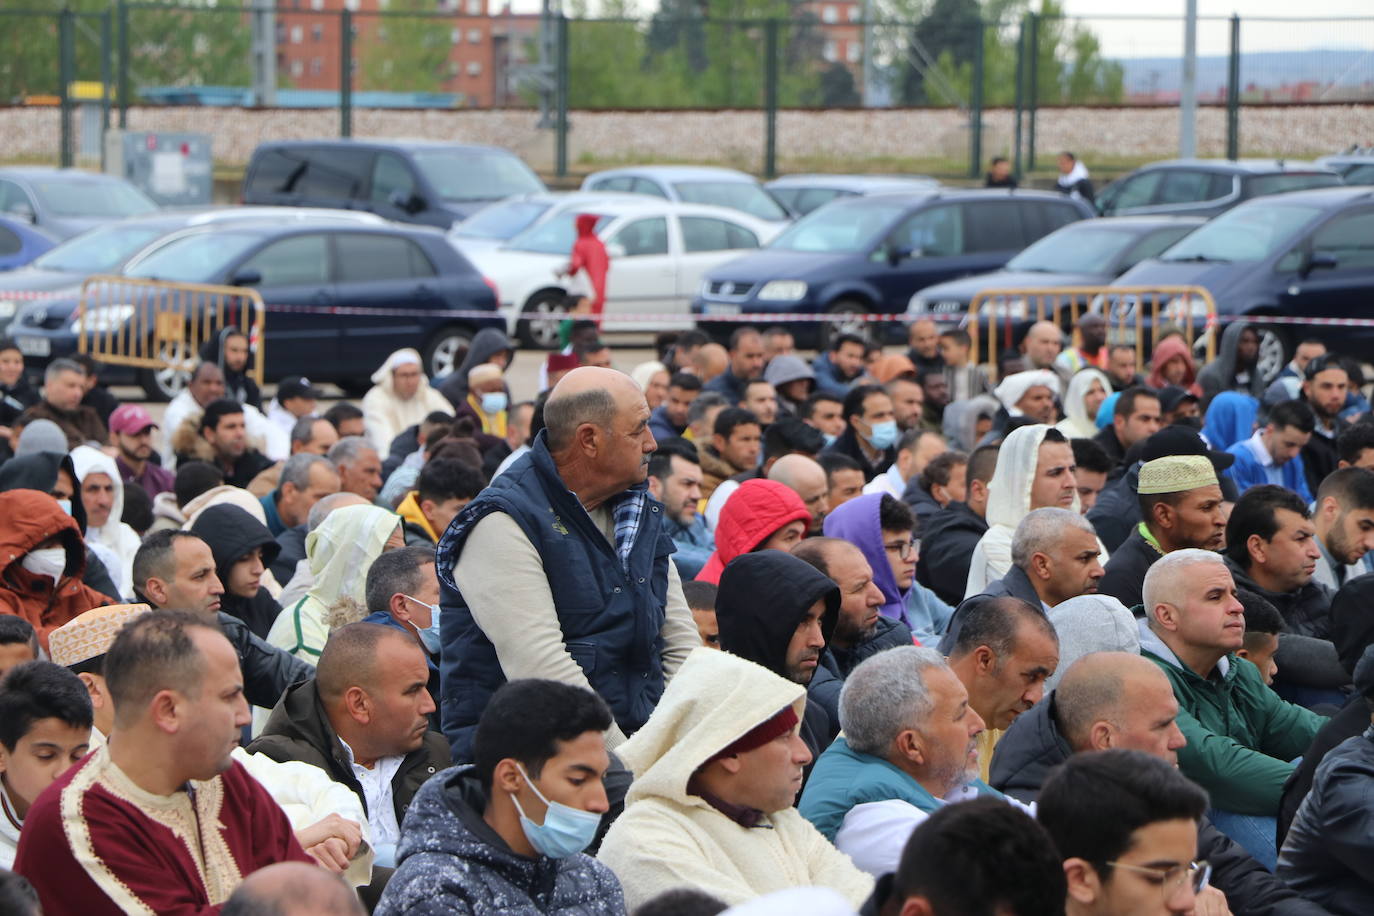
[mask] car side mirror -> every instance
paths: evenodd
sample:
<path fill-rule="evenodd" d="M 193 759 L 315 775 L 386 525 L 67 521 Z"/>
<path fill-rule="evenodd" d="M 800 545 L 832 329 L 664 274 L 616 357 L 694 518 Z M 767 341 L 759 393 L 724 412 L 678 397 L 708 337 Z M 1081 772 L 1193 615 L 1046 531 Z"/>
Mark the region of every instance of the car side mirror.
<path fill-rule="evenodd" d="M 242 270 L 233 276 L 230 282 L 231 286 L 255 286 L 261 284 L 262 278 L 260 271 L 251 269 Z"/>
<path fill-rule="evenodd" d="M 619 258 L 627 256 L 627 251 L 624 245 L 619 243 L 611 243 L 606 246 L 607 255 L 612 258 Z"/>
<path fill-rule="evenodd" d="M 887 248 L 886 253 L 886 257 L 890 266 L 895 268 L 903 261 L 913 257 L 916 250 L 898 245 L 892 245 Z"/>
<path fill-rule="evenodd" d="M 1302 274 L 1307 277 L 1315 269 L 1336 269 L 1339 265 L 1339 259 L 1335 254 L 1328 252 L 1313 252 L 1308 257 L 1305 262 Z"/>
<path fill-rule="evenodd" d="M 394 207 L 412 215 L 426 209 L 426 203 L 420 195 L 415 193 L 407 193 L 397 189 L 389 195 L 388 202 Z"/>
<path fill-rule="evenodd" d="M 25 221 L 32 224 L 36 222 L 36 213 L 27 201 L 22 201 L 14 204 L 7 212 L 17 219 Z"/>

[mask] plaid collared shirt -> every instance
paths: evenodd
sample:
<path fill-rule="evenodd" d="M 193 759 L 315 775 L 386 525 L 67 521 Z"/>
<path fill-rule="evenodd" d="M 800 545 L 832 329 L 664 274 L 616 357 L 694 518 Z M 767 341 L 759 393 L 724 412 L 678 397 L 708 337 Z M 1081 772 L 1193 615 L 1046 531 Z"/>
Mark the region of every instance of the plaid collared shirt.
<path fill-rule="evenodd" d="M 648 497 L 647 489 L 638 487 L 625 492 L 611 507 L 614 530 L 615 549 L 625 573 L 629 575 L 630 557 L 638 537 L 641 519 Z"/>

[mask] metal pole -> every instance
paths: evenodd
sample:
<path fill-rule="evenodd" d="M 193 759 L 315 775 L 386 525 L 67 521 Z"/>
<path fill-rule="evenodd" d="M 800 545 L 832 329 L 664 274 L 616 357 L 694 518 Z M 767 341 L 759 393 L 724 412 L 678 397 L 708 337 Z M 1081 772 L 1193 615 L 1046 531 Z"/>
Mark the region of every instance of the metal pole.
<path fill-rule="evenodd" d="M 1197 32 L 1197 0 L 1186 0 L 1185 17 L 1184 50 L 1180 102 L 1180 123 L 1179 146 L 1180 158 L 1193 158 L 1196 154 L 1196 54 Z"/>
<path fill-rule="evenodd" d="M 980 172 L 982 161 L 982 125 L 984 78 L 984 53 L 985 25 L 980 19 L 975 28 L 976 37 L 972 70 L 969 129 L 970 135 L 970 148 L 969 177 L 977 178 Z"/>
<path fill-rule="evenodd" d="M 1028 62 L 1029 68 L 1028 128 L 1027 135 L 1027 157 L 1026 166 L 1028 170 L 1034 171 L 1036 167 L 1036 140 L 1038 97 L 1038 80 L 1040 15 L 1031 12 L 1030 17 L 1029 46 Z"/>
<path fill-rule="evenodd" d="M 130 90 L 130 84 L 128 10 L 125 0 L 118 0 L 116 9 L 117 15 L 118 65 L 117 85 L 116 89 L 118 110 L 118 126 L 122 130 L 127 128 L 127 112 Z"/>
<path fill-rule="evenodd" d="M 569 21 L 567 16 L 560 13 L 557 20 L 558 28 L 558 40 L 555 129 L 556 137 L 556 175 L 561 178 L 568 175 L 569 87 Z"/>
<path fill-rule="evenodd" d="M 70 86 L 73 79 L 73 34 L 74 14 L 71 9 L 65 8 L 59 12 L 58 26 L 59 60 L 60 140 L 60 165 L 64 168 L 72 167 L 74 163 L 73 146 L 72 109 L 70 94 Z"/>
<path fill-rule="evenodd" d="M 1027 33 L 1025 19 L 1023 19 L 1018 34 L 1016 65 L 1013 174 L 1019 178 L 1022 174 L 1022 149 L 1023 113 L 1025 90 L 1025 53 Z"/>
<path fill-rule="evenodd" d="M 862 43 L 862 85 L 861 102 L 863 107 L 875 107 L 875 91 L 874 43 L 873 28 L 874 4 L 873 0 L 863 0 L 861 13 L 863 20 Z"/>
<path fill-rule="evenodd" d="M 271 107 L 276 105 L 276 92 L 275 7 L 274 0 L 257 0 L 251 10 L 250 52 L 253 86 L 253 104 L 260 107 Z"/>
<path fill-rule="evenodd" d="M 353 48 L 353 18 L 351 10 L 346 6 L 342 9 L 340 22 L 341 26 L 340 47 L 341 51 L 340 70 L 340 136 L 344 138 L 351 137 L 352 95 L 353 70 L 352 66 Z"/>
<path fill-rule="evenodd" d="M 105 137 L 110 129 L 111 110 L 112 59 L 113 49 L 112 42 L 113 24 L 112 11 L 108 7 L 101 13 L 100 32 L 101 76 L 101 142 L 100 151 L 101 170 L 105 171 L 106 163 Z"/>
<path fill-rule="evenodd" d="M 1228 66 L 1227 113 L 1227 159 L 1236 160 L 1239 155 L 1239 118 L 1241 98 L 1240 59 L 1240 17 L 1233 14 L 1230 21 L 1230 49 Z"/>
<path fill-rule="evenodd" d="M 778 72 L 779 58 L 778 52 L 779 36 L 779 21 L 771 18 L 765 25 L 765 100 L 765 153 L 763 171 L 765 177 L 772 178 L 776 176 L 776 138 L 779 76 Z"/>

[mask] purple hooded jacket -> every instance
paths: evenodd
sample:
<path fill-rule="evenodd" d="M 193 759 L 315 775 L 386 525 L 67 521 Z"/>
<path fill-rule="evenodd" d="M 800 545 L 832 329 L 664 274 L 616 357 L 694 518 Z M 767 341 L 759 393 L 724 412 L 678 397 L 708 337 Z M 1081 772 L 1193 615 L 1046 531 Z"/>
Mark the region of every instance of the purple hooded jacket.
<path fill-rule="evenodd" d="M 858 497 L 843 504 L 826 517 L 823 527 L 823 535 L 845 540 L 859 548 L 867 560 L 872 570 L 874 581 L 881 591 L 885 601 L 879 612 L 885 617 L 907 623 L 906 605 L 907 591 L 899 590 L 883 545 L 883 533 L 880 525 L 879 507 L 884 494 L 875 493 Z"/>

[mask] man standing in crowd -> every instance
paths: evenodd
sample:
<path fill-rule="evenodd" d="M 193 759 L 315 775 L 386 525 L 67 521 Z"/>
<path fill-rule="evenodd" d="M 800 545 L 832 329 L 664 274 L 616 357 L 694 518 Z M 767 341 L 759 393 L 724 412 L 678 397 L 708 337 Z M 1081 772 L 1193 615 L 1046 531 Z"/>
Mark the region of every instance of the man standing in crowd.
<path fill-rule="evenodd" d="M 991 159 L 989 170 L 985 176 L 985 188 L 1003 188 L 1014 190 L 1018 185 L 1016 180 L 1011 171 L 1011 165 L 1007 158 L 1002 156 L 996 156 Z"/>
<path fill-rule="evenodd" d="M 1059 190 L 1064 194 L 1082 201 L 1090 206 L 1094 204 L 1094 189 L 1087 169 L 1072 152 L 1065 151 L 1060 153 L 1057 159 L 1059 174 L 1056 184 Z"/>
<path fill-rule="evenodd" d="M 662 527 L 662 506 L 649 498 L 645 482 L 648 459 L 655 447 L 643 393 L 627 375 L 585 366 L 565 377 L 545 404 L 545 427 L 530 450 L 462 511 L 440 541 L 437 558 L 444 612 L 454 623 L 444 627 L 442 702 L 444 729 L 458 760 L 470 759 L 472 732 L 490 694 L 507 679 L 537 675 L 596 690 L 617 716 L 607 741 L 614 747 L 645 723 L 668 680 L 700 641 L 671 558 L 672 541 Z"/>
<path fill-rule="evenodd" d="M 1056 359 L 1054 368 L 1062 374 L 1066 379 L 1085 367 L 1105 369 L 1108 362 L 1108 351 L 1107 347 L 1108 327 L 1106 318 L 1098 313 L 1085 311 L 1077 322 L 1079 341 L 1079 346 L 1065 348 Z"/>
<path fill-rule="evenodd" d="M 173 491 L 174 475 L 153 461 L 152 431 L 159 428 L 143 406 L 134 404 L 123 404 L 112 412 L 109 423 L 111 438 L 118 451 L 114 461 L 125 483 L 137 483 L 147 492 L 150 500 L 161 493 Z"/>
<path fill-rule="evenodd" d="M 1114 405 L 1111 425 L 1102 429 L 1094 439 L 1103 449 L 1111 460 L 1115 469 L 1108 479 L 1114 479 L 1124 473 L 1125 454 L 1132 446 L 1159 431 L 1161 407 L 1157 394 L 1153 390 L 1142 387 L 1134 387 L 1121 392 Z"/>
<path fill-rule="evenodd" d="M 744 399 L 746 385 L 750 380 L 761 377 L 765 362 L 763 338 L 756 328 L 744 325 L 732 332 L 729 341 L 729 363 L 726 371 L 706 381 L 702 391 L 719 393 L 724 396 L 729 404 L 736 405 Z"/>
<path fill-rule="evenodd" d="M 920 374 L 927 370 L 943 370 L 944 364 L 939 345 L 939 328 L 933 319 L 923 318 L 912 322 L 908 330 L 908 350 L 906 354 Z"/>
<path fill-rule="evenodd" d="M 697 450 L 685 440 L 678 438 L 660 439 L 648 467 L 648 491 L 664 505 L 664 528 L 677 547 L 672 559 L 683 581 L 694 579 L 715 550 L 714 538 L 700 512 L 702 474 Z"/>
<path fill-rule="evenodd" d="M 1050 321 L 1040 320 L 1030 325 L 1020 343 L 1019 349 L 1025 358 L 1027 370 L 1050 370 L 1055 368 L 1055 361 L 1061 352 L 1063 344 L 1063 335 L 1058 326 Z"/>
<path fill-rule="evenodd" d="M 1137 490 L 1143 520 L 1126 540 L 1111 556 L 1099 585 L 1099 591 L 1116 598 L 1129 608 L 1141 604 L 1144 579 L 1149 568 L 1159 558 L 1175 550 L 1191 548 L 1219 551 L 1225 546 L 1226 519 L 1222 493 L 1214 467 L 1209 459 L 1200 455 L 1179 455 L 1155 459 L 1141 465 Z"/>
<path fill-rule="evenodd" d="M 222 905 L 245 875 L 277 861 L 311 862 L 294 837 L 288 818 L 262 785 L 229 757 L 250 717 L 234 649 L 213 624 L 186 612 L 156 611 L 129 623 L 107 651 L 103 673 L 115 707 L 114 729 L 107 743 L 61 777 L 29 811 L 14 869 L 31 881 L 48 912 L 101 914 L 194 912 Z"/>

